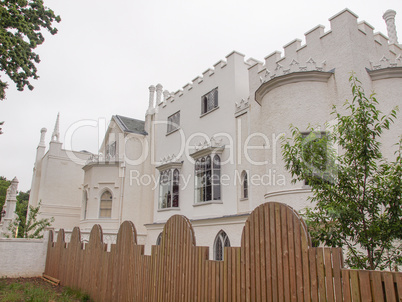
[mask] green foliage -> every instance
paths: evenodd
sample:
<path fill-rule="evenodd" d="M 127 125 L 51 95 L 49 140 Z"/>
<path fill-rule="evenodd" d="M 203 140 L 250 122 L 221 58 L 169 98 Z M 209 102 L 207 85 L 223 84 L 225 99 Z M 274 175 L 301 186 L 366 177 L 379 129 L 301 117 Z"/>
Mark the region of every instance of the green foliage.
<path fill-rule="evenodd" d="M 402 209 L 402 138 L 397 144 L 398 148 L 394 161 L 387 162 L 383 157 L 379 140 L 383 131 L 387 130 L 396 118 L 398 107 L 394 108 L 388 115 L 383 115 L 376 107 L 378 103 L 374 94 L 366 97 L 360 82 L 352 75 L 350 79 L 353 96 L 352 102 L 346 101 L 344 108 L 348 115 L 341 114 L 334 105 L 332 115 L 337 119 L 337 123 L 328 134 L 319 137 L 313 127 L 309 126 L 311 134 L 305 138 L 296 127 L 291 126 L 291 137 L 283 139 L 282 152 L 286 168 L 293 176 L 292 182 L 305 181 L 311 188 L 313 196 L 309 198 L 316 206 L 311 209 L 307 209 L 305 215 L 314 244 L 323 243 L 328 246 L 345 248 L 347 252 L 347 263 L 351 268 L 372 269 L 393 269 L 402 263 Z M 339 146 L 339 154 L 335 151 L 334 145 Z"/>
<path fill-rule="evenodd" d="M 4 205 L 6 197 L 8 187 L 10 186 L 11 182 L 5 178 L 6 177 L 0 176 L 0 211 L 1 211 Z"/>
<path fill-rule="evenodd" d="M 29 301 L 34 302 L 53 301 L 57 302 L 84 301 L 92 301 L 88 295 L 78 290 L 74 290 L 67 287 L 60 289 L 59 287 L 55 287 L 37 278 L 24 279 L 20 278 L 18 279 L 0 279 L 0 301 Z"/>
<path fill-rule="evenodd" d="M 69 287 L 65 287 L 63 291 L 63 296 L 72 297 L 84 302 L 87 301 L 93 301 L 88 294 L 85 293 L 78 289 L 73 289 Z"/>
<path fill-rule="evenodd" d="M 29 78 L 38 79 L 36 64 L 40 62 L 39 55 L 33 51 L 37 46 L 42 44 L 45 40 L 41 32 L 42 29 L 46 29 L 53 35 L 57 33 L 57 29 L 51 25 L 54 21 L 60 22 L 60 17 L 55 15 L 53 11 L 44 6 L 43 0 L 2 0 L 0 4 L 0 70 L 4 72 L 16 85 L 18 90 L 22 91 L 26 85 L 31 90 L 34 88 L 29 81 Z M 0 100 L 5 99 L 5 91 L 8 86 L 6 82 L 0 80 Z"/>
<path fill-rule="evenodd" d="M 11 234 L 15 234 L 18 227 L 18 238 L 43 238 L 43 232 L 46 227 L 50 227 L 54 219 L 53 217 L 49 219 L 48 218 L 44 219 L 44 218 L 38 220 L 37 215 L 39 214 L 41 202 L 40 201 L 37 207 L 29 205 L 29 209 L 28 216 L 25 222 L 21 220 L 23 216 L 19 216 L 14 222 L 9 225 L 9 230 Z M 23 206 L 20 207 L 23 209 Z"/>
<path fill-rule="evenodd" d="M 29 197 L 30 191 L 24 192 L 20 191 L 16 198 L 17 198 L 16 210 L 16 214 L 17 214 L 19 218 L 18 233 L 17 237 L 19 238 L 23 238 L 24 236 L 24 232 L 26 224 L 26 218 L 28 207 Z"/>

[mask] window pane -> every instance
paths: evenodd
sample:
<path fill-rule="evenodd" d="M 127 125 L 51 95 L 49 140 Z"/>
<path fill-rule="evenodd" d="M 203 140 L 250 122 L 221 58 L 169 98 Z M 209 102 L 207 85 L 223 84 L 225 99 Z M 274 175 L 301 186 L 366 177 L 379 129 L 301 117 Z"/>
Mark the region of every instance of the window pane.
<path fill-rule="evenodd" d="M 173 197 L 172 206 L 174 207 L 178 207 L 179 205 L 179 196 L 178 194 L 174 194 Z"/>
<path fill-rule="evenodd" d="M 246 172 L 244 172 L 243 183 L 243 198 L 248 198 L 248 177 Z"/>
<path fill-rule="evenodd" d="M 227 235 L 224 231 L 220 231 L 216 237 L 215 239 L 214 248 L 214 258 L 219 261 L 223 260 L 224 251 L 224 247 L 230 247 L 230 243 L 229 239 Z"/>
<path fill-rule="evenodd" d="M 179 207 L 179 169 L 173 170 L 168 170 L 161 172 L 160 181 L 159 192 L 159 208 L 164 208 Z"/>
<path fill-rule="evenodd" d="M 220 238 L 219 237 L 216 243 L 215 258 L 215 260 L 219 261 L 223 260 L 223 251 L 222 242 Z"/>
<path fill-rule="evenodd" d="M 214 168 L 220 168 L 220 159 L 219 155 L 215 155 L 214 158 L 213 162 Z"/>
<path fill-rule="evenodd" d="M 101 209 L 100 212 L 100 218 L 111 218 L 111 210 L 105 209 Z"/>
<path fill-rule="evenodd" d="M 99 214 L 100 218 L 111 218 L 112 200 L 112 196 L 111 192 L 107 191 L 106 191 L 102 194 L 100 204 L 100 210 Z"/>
<path fill-rule="evenodd" d="M 205 163 L 205 170 L 210 170 L 211 168 L 211 160 L 210 156 L 207 156 Z"/>
<path fill-rule="evenodd" d="M 203 96 L 201 98 L 201 112 L 202 114 L 206 113 L 211 110 L 217 107 L 218 105 L 218 88 L 216 88 L 214 89 Z"/>
<path fill-rule="evenodd" d="M 178 129 L 180 125 L 180 111 L 168 117 L 167 132 L 168 133 L 173 131 L 174 130 Z"/>
<path fill-rule="evenodd" d="M 220 173 L 220 157 L 217 155 L 214 156 L 213 164 L 214 168 L 213 169 L 213 177 L 212 175 L 213 181 L 213 200 L 220 200 L 221 198 Z"/>

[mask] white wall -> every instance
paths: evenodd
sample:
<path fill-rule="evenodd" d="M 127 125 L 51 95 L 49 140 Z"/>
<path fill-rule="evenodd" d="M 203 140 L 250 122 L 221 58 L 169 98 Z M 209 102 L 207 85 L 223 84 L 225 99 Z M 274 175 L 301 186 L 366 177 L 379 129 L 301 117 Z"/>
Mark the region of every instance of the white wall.
<path fill-rule="evenodd" d="M 45 265 L 47 250 L 48 237 L 46 234 L 44 239 L 23 239 L 25 238 L 0 239 L 0 277 L 32 277 L 41 276 L 45 269 Z"/>

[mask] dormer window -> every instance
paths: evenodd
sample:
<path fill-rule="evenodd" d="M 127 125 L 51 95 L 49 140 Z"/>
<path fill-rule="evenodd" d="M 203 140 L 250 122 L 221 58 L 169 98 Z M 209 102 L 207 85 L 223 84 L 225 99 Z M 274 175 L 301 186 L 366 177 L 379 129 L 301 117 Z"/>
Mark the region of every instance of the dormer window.
<path fill-rule="evenodd" d="M 201 97 L 201 115 L 205 114 L 209 112 L 218 107 L 218 88 L 216 88 Z"/>

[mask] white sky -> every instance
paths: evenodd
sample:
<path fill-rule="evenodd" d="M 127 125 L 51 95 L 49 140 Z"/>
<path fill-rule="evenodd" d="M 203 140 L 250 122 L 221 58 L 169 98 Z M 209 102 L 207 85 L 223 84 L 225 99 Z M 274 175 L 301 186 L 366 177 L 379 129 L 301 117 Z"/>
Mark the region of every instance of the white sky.
<path fill-rule="evenodd" d="M 234 50 L 259 60 L 276 50 L 283 51 L 282 46 L 296 38 L 304 40 L 304 33 L 321 23 L 329 30 L 329 18 L 347 7 L 359 16 L 359 21 L 365 20 L 387 36 L 387 30 L 381 15 L 388 9 L 397 10 L 396 23 L 400 44 L 402 40 L 402 0 L 360 0 L 356 1 L 334 0 L 279 1 L 243 0 L 185 0 L 116 0 L 112 1 L 98 0 L 45 0 L 45 4 L 61 16 L 62 22 L 57 25 L 59 32 L 54 36 L 46 35 L 46 42 L 37 48 L 42 60 L 38 67 L 39 80 L 31 82 L 36 88 L 32 91 L 18 92 L 10 81 L 6 100 L 0 103 L 0 121 L 5 121 L 0 139 L 0 175 L 11 179 L 16 175 L 20 182 L 19 189 L 24 191 L 30 188 L 33 165 L 42 127 L 47 127 L 46 145 L 50 140 L 57 114 L 60 111 L 60 127 L 61 141 L 65 143 L 65 133 L 68 128 L 81 120 L 110 119 L 114 113 L 143 120 L 148 103 L 148 86 L 160 83 L 170 91 L 176 91 Z M 96 153 L 98 144 L 98 129 L 87 127 L 75 131 L 72 143 L 74 150 L 86 150 Z"/>

